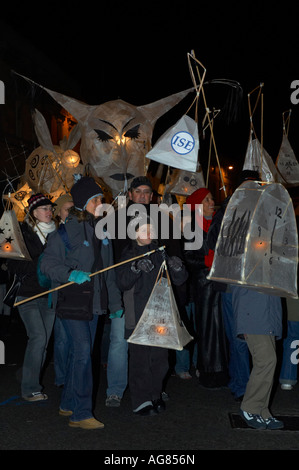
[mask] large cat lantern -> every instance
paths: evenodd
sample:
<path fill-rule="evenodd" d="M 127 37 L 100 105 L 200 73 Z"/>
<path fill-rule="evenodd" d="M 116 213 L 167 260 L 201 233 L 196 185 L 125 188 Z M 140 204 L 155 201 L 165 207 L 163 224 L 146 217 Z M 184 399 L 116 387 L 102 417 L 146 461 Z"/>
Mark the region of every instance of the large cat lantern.
<path fill-rule="evenodd" d="M 81 159 L 84 165 L 89 164 L 91 173 L 102 179 L 115 197 L 120 191 L 126 191 L 129 186 L 130 180 L 137 176 L 146 174 L 148 164 L 145 157 L 151 147 L 151 140 L 154 126 L 157 120 L 182 100 L 193 88 L 180 92 L 146 105 L 140 106 L 135 106 L 119 99 L 98 105 L 89 105 L 72 98 L 44 88 L 53 98 L 77 120 L 81 131 L 81 144 L 80 151 Z"/>

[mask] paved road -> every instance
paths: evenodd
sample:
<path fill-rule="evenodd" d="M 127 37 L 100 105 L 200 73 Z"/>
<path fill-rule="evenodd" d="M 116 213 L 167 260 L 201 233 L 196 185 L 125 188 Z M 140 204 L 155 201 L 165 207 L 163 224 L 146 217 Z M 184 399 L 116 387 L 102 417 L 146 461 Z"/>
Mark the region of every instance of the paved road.
<path fill-rule="evenodd" d="M 61 390 L 54 385 L 54 371 L 51 357 L 45 373 L 43 383 L 50 400 L 40 403 L 27 403 L 20 396 L 20 378 L 22 362 L 26 341 L 26 336 L 22 323 L 16 319 L 7 336 L 1 338 L 5 345 L 6 363 L 0 366 L 0 411 L 1 429 L 0 450 L 101 450 L 99 462 L 103 459 L 119 458 L 124 455 L 131 456 L 137 455 L 139 451 L 155 451 L 164 456 L 167 452 L 198 457 L 198 451 L 205 450 L 299 450 L 299 427 L 295 426 L 298 431 L 258 431 L 250 429 L 237 429 L 232 427 L 229 414 L 238 412 L 239 404 L 234 401 L 228 389 L 208 390 L 200 386 L 195 376 L 190 380 L 184 381 L 174 376 L 169 377 L 167 388 L 170 398 L 167 404 L 166 412 L 154 417 L 141 417 L 132 415 L 129 390 L 126 392 L 120 408 L 107 408 L 104 403 L 105 399 L 106 378 L 105 371 L 99 363 L 96 368 L 99 373 L 99 382 L 95 403 L 95 416 L 106 424 L 103 430 L 86 431 L 79 429 L 71 429 L 68 425 L 68 418 L 59 416 L 58 412 Z M 299 385 L 293 391 L 287 392 L 275 387 L 272 403 L 272 411 L 274 415 L 285 415 L 298 416 L 299 424 Z M 149 455 L 142 453 L 138 455 Z"/>

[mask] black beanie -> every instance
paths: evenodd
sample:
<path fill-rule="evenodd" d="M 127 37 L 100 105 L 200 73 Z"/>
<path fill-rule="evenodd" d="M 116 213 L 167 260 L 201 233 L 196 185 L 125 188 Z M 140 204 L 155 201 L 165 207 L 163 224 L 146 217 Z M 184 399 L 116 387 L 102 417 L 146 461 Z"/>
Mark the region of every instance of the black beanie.
<path fill-rule="evenodd" d="M 57 204 L 52 203 L 46 196 L 41 193 L 36 193 L 38 194 L 33 194 L 28 200 L 28 212 L 31 213 L 37 208 L 44 205 L 52 205 L 52 207 L 56 205 Z"/>
<path fill-rule="evenodd" d="M 242 184 L 244 182 L 250 180 L 257 181 L 261 181 L 259 174 L 259 172 L 254 170 L 242 170 L 239 176 L 238 181 L 238 186 Z"/>
<path fill-rule="evenodd" d="M 132 182 L 129 189 L 130 190 L 134 189 L 140 186 L 145 185 L 150 187 L 151 190 L 152 188 L 152 184 L 150 180 L 145 176 L 138 176 L 140 177 L 135 177 Z"/>
<path fill-rule="evenodd" d="M 103 196 L 103 192 L 101 188 L 95 181 L 92 177 L 85 177 L 81 177 L 81 178 L 77 180 L 71 189 L 71 193 L 73 200 L 75 208 L 82 211 L 86 209 L 86 206 L 90 199 L 97 196 Z"/>

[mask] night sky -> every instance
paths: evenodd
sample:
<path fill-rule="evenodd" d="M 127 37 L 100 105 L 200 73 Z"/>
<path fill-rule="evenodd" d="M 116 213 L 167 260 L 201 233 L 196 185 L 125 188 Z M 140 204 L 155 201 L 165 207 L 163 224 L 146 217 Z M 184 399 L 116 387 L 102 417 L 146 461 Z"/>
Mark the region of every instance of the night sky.
<path fill-rule="evenodd" d="M 250 3 L 236 2 L 190 1 L 174 2 L 160 0 L 147 2 L 86 2 L 79 5 L 69 2 L 60 3 L 50 2 L 40 11 L 30 8 L 30 3 L 8 6 L 5 21 L 24 35 L 69 74 L 75 75 L 82 87 L 82 100 L 90 104 L 98 104 L 119 98 L 136 105 L 146 104 L 193 86 L 186 54 L 194 50 L 196 57 L 206 68 L 206 81 L 217 79 L 229 79 L 237 82 L 242 86 L 243 96 L 237 122 L 229 124 L 223 117 L 216 118 L 215 137 L 219 152 L 234 159 L 244 158 L 249 132 L 247 94 L 263 82 L 264 118 L 263 139 L 265 148 L 275 161 L 280 146 L 282 135 L 282 112 L 292 108 L 289 138 L 295 153 L 299 154 L 298 126 L 299 122 L 299 105 L 293 105 L 290 100 L 292 82 L 299 79 L 297 7 L 295 2 L 277 2 L 270 4 L 266 2 Z M 227 86 L 207 85 L 205 88 L 209 107 L 223 107 L 231 89 Z M 260 106 L 256 112 L 254 120 L 257 133 L 260 137 Z M 203 102 L 200 100 L 200 113 L 204 113 Z"/>

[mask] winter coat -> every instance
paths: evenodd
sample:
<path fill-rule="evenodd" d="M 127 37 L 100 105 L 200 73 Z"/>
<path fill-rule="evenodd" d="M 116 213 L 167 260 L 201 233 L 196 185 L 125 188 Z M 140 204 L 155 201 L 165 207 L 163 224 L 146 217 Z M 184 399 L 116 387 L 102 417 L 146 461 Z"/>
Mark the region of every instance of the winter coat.
<path fill-rule="evenodd" d="M 125 309 L 126 321 L 126 337 L 128 338 L 134 329 L 142 314 L 156 281 L 159 270 L 164 259 L 161 251 L 156 251 L 147 257 L 152 261 L 154 268 L 150 272 L 146 273 L 141 270 L 138 274 L 131 270 L 132 262 L 125 263 L 116 269 L 117 282 L 120 289 L 124 294 L 123 297 Z M 120 260 L 127 260 L 158 248 L 158 244 L 154 241 L 149 245 L 145 246 L 140 246 L 134 240 L 125 247 Z M 183 264 L 182 270 L 177 272 L 170 269 L 169 272 L 172 284 L 179 285 L 184 283 L 189 275 Z"/>
<path fill-rule="evenodd" d="M 237 336 L 241 336 L 245 334 L 262 335 L 273 335 L 278 339 L 280 339 L 282 335 L 282 309 L 281 298 L 277 296 L 261 293 L 253 289 L 249 289 L 239 286 L 231 285 L 233 310 L 236 324 L 236 330 Z"/>
<path fill-rule="evenodd" d="M 25 244 L 31 257 L 31 261 L 23 260 L 8 260 L 7 264 L 10 278 L 12 281 L 14 273 L 16 273 L 23 278 L 21 286 L 18 292 L 18 296 L 22 296 L 28 298 L 43 292 L 47 290 L 39 284 L 37 273 L 37 268 L 38 260 L 46 245 L 43 245 L 39 237 L 27 222 L 22 222 L 20 226 Z"/>
<path fill-rule="evenodd" d="M 75 215 L 71 214 L 66 220 L 64 227 L 67 235 L 66 239 L 69 246 L 67 246 L 62 237 L 58 231 L 50 234 L 40 265 L 41 272 L 46 275 L 51 279 L 53 288 L 68 282 L 71 271 L 76 270 L 90 273 L 98 271 L 106 267 L 113 265 L 113 258 L 112 245 L 108 238 L 102 241 L 96 238 L 95 233 L 95 221 L 94 217 L 90 215 L 87 220 L 79 221 Z M 122 309 L 121 295 L 115 281 L 115 273 L 113 268 L 101 274 L 96 275 L 92 277 L 94 282 L 93 309 L 93 314 L 105 314 L 108 306 L 111 313 Z M 56 305 L 57 299 L 57 292 L 53 291 L 53 304 Z"/>
<path fill-rule="evenodd" d="M 190 277 L 191 289 L 193 293 L 193 300 L 195 304 L 195 318 L 198 346 L 198 367 L 201 374 L 209 374 L 218 372 L 222 373 L 226 376 L 228 364 L 228 347 L 222 315 L 221 298 L 221 294 L 218 287 L 219 284 L 207 279 L 207 276 L 210 270 L 211 258 L 211 250 L 207 243 L 207 232 L 209 224 L 204 224 L 202 247 L 196 250 L 184 250 L 184 258 Z"/>

